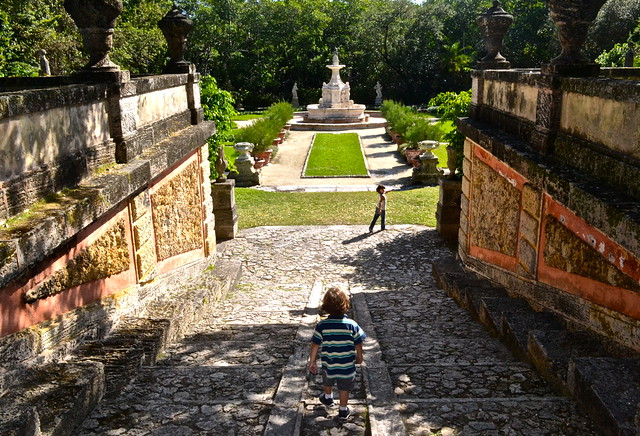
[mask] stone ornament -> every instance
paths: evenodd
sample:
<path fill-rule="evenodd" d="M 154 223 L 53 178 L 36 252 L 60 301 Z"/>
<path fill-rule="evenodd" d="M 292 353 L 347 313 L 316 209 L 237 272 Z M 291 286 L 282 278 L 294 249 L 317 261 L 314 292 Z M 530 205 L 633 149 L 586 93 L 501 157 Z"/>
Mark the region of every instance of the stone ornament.
<path fill-rule="evenodd" d="M 596 17 L 606 0 L 547 0 L 551 17 L 556 25 L 562 50 L 559 56 L 551 60 L 550 65 L 543 68 L 543 72 L 554 74 L 591 75 L 598 73 L 599 67 L 580 52 L 587 37 L 590 24 Z"/>
<path fill-rule="evenodd" d="M 374 87 L 375 93 L 376 91 L 376 96 L 374 104 L 376 106 L 380 106 L 382 103 L 382 87 L 379 81 L 377 81 L 375 86 Z"/>
<path fill-rule="evenodd" d="M 624 67 L 632 67 L 634 66 L 635 54 L 635 46 L 633 42 L 629 42 L 628 45 L 628 50 L 625 55 L 625 60 Z"/>
<path fill-rule="evenodd" d="M 170 60 L 165 68 L 165 72 L 174 73 L 188 73 L 192 64 L 184 59 L 184 54 L 186 49 L 187 37 L 193 26 L 192 22 L 183 14 L 175 3 L 172 8 L 158 23 L 158 26 L 161 30 L 167 42 Z"/>
<path fill-rule="evenodd" d="M 298 93 L 297 94 L 298 89 L 297 82 L 294 82 L 294 84 L 292 88 L 292 105 L 293 107 L 297 107 L 299 106 L 299 102 Z"/>
<path fill-rule="evenodd" d="M 225 155 L 224 150 L 224 146 L 219 146 L 217 156 L 215 163 L 215 168 L 218 174 L 218 179 L 217 177 L 216 182 L 222 182 L 226 181 L 225 172 L 228 166 Z"/>
<path fill-rule="evenodd" d="M 118 72 L 121 68 L 109 59 L 109 53 L 112 47 L 115 21 L 124 8 L 121 0 L 64 0 L 64 7 L 76 24 L 83 38 L 83 45 L 90 58 L 88 64 L 83 67 L 83 71 L 108 72 Z"/>
<path fill-rule="evenodd" d="M 494 0 L 493 5 L 483 14 L 479 16 L 476 21 L 480 29 L 483 38 L 486 54 L 477 64 L 477 69 L 506 69 L 510 68 L 510 63 L 501 55 L 500 51 L 503 46 L 503 39 L 513 21 L 513 16 L 509 14 L 502 9 L 498 0 Z"/>
<path fill-rule="evenodd" d="M 51 74 L 49 62 L 47 58 L 46 57 L 46 50 L 42 49 L 40 49 L 37 53 L 37 55 L 39 59 L 39 66 L 40 64 L 39 75 L 42 76 L 50 76 Z"/>

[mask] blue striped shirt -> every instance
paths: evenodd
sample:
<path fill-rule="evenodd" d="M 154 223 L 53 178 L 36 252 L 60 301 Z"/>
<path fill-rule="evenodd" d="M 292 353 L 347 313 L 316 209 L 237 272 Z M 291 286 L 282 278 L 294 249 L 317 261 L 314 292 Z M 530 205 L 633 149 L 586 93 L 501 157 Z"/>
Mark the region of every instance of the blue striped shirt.
<path fill-rule="evenodd" d="M 312 342 L 321 346 L 321 355 L 322 367 L 326 372 L 328 378 L 335 378 L 348 379 L 355 376 L 355 368 L 356 356 L 355 345 L 361 344 L 366 337 L 364 332 L 356 322 L 345 315 L 341 317 L 330 316 L 316 324 L 312 338 Z"/>

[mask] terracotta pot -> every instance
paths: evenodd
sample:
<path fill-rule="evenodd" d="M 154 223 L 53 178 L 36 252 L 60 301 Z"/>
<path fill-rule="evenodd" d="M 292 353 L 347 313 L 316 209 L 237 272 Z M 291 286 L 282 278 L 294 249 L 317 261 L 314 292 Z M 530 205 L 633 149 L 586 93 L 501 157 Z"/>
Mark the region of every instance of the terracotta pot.
<path fill-rule="evenodd" d="M 409 148 L 404 151 L 407 162 L 409 164 L 416 168 L 420 166 L 420 162 L 418 158 L 418 156 L 422 153 L 421 150 L 417 149 L 411 149 Z"/>
<path fill-rule="evenodd" d="M 266 151 L 255 153 L 256 158 L 264 161 L 264 165 L 268 165 L 273 151 L 271 150 L 266 150 Z"/>
<path fill-rule="evenodd" d="M 262 159 L 256 159 L 254 165 L 254 169 L 258 169 L 262 168 L 265 164 L 265 161 Z"/>

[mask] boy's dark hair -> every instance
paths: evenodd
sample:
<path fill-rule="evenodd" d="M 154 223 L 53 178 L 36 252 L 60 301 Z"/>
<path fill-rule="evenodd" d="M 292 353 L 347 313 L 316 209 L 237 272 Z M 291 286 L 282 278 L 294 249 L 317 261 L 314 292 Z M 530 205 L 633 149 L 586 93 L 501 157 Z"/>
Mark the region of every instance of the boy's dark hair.
<path fill-rule="evenodd" d="M 379 194 L 382 189 L 386 189 L 387 188 L 383 185 L 378 185 L 376 189 L 376 193 L 377 191 Z"/>
<path fill-rule="evenodd" d="M 333 287 L 328 289 L 323 298 L 321 310 L 333 316 L 343 316 L 349 310 L 350 304 L 349 299 L 343 291 L 337 287 Z"/>

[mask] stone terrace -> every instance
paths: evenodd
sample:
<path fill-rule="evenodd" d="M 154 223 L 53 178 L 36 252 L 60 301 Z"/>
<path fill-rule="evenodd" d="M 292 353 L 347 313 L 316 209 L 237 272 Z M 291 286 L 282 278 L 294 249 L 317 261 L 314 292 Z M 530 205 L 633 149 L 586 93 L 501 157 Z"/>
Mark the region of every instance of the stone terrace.
<path fill-rule="evenodd" d="M 432 229 L 418 226 L 390 226 L 389 230 L 368 235 L 364 226 L 300 227 L 265 227 L 242 231 L 236 239 L 219 245 L 219 257 L 243 261 L 243 274 L 239 284 L 218 304 L 211 315 L 193 325 L 184 339 L 167 349 L 155 366 L 145 366 L 137 379 L 127 386 L 119 397 L 104 400 L 85 421 L 78 435 L 385 435 L 396 434 L 421 435 L 594 435 L 599 434 L 569 398 L 556 394 L 530 366 L 518 360 L 436 284 L 431 274 L 433 260 L 452 256 Z M 337 408 L 324 408 L 316 398 L 321 388 L 318 380 L 306 374 L 308 344 L 322 291 L 335 283 L 351 291 L 355 317 L 370 336 L 365 346 L 365 364 L 359 369 L 358 384 L 350 402 L 355 414 L 345 423 L 336 422 Z"/>

